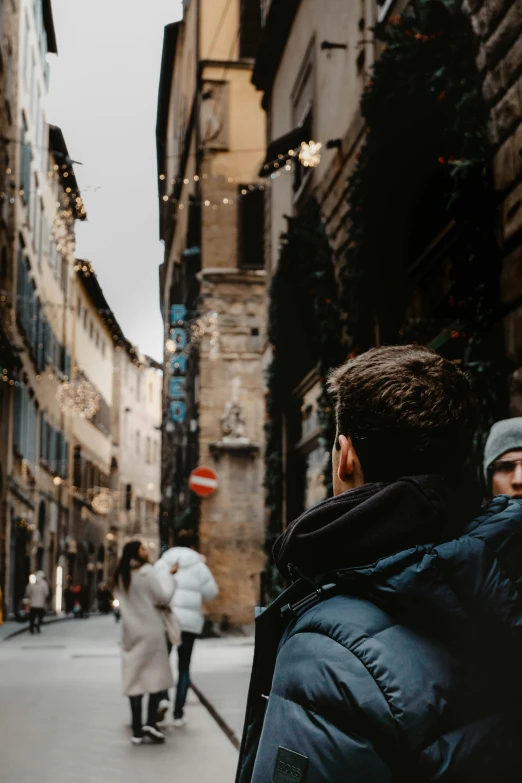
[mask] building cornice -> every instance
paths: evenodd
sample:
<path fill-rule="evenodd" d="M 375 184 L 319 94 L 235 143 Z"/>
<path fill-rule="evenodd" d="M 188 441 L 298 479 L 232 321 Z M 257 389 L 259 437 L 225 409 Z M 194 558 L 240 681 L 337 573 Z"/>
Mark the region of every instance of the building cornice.
<path fill-rule="evenodd" d="M 199 64 L 199 70 L 200 78 L 205 68 L 225 68 L 227 71 L 232 70 L 254 71 L 254 60 L 229 60 L 207 59 L 205 60 L 201 60 Z"/>
<path fill-rule="evenodd" d="M 207 268 L 199 271 L 196 276 L 199 282 L 246 284 L 255 285 L 264 284 L 266 277 L 266 270 L 262 269 L 256 270 L 244 270 L 236 268 Z"/>

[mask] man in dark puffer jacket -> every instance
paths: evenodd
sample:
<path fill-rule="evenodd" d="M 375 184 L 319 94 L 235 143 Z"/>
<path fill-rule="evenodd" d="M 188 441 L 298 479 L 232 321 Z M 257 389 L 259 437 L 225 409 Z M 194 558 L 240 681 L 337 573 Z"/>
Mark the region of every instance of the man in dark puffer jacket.
<path fill-rule="evenodd" d="M 455 366 L 426 349 L 415 346 L 377 348 L 354 359 L 333 373 L 329 384 L 336 397 L 337 437 L 333 453 L 334 497 L 305 512 L 276 543 L 274 554 L 280 572 L 295 583 L 257 619 L 255 658 L 236 783 L 377 783 L 439 781 L 443 783 L 511 783 L 522 779 L 522 502 L 500 495 L 481 511 L 479 491 L 460 478 L 474 428 L 475 403 L 467 379 Z"/>

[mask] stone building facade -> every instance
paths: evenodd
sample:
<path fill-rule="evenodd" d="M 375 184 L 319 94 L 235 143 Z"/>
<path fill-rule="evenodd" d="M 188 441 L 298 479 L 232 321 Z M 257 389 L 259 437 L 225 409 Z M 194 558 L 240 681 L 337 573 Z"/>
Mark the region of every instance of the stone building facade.
<path fill-rule="evenodd" d="M 112 444 L 115 473 L 114 480 L 118 482 L 115 508 L 116 512 L 111 531 L 117 538 L 119 551 L 128 540 L 141 537 L 149 548 L 151 559 L 155 560 L 159 555 L 159 512 L 161 469 L 160 464 L 161 452 L 162 368 L 151 358 L 141 355 L 135 347 L 132 352 L 122 349 L 115 351 L 113 374 L 113 411 Z"/>
<path fill-rule="evenodd" d="M 272 278 L 277 268 L 282 236 L 288 229 L 287 216 L 295 217 L 312 194 L 317 197 L 332 251 L 334 265 L 341 258 L 347 241 L 349 225 L 347 205 L 345 201 L 347 182 L 356 162 L 355 154 L 364 138 L 364 125 L 360 109 L 360 100 L 377 52 L 370 31 L 378 21 L 379 9 L 374 0 L 346 3 L 341 0 L 331 0 L 328 15 L 318 0 L 301 0 L 283 5 L 268 1 L 264 7 L 264 24 L 253 76 L 254 83 L 262 93 L 263 106 L 267 114 L 268 135 L 266 156 L 259 172 L 266 177 L 265 252 L 268 279 Z M 314 368 L 303 365 L 289 394 L 293 417 L 296 410 L 300 421 L 292 433 L 287 423 L 283 438 L 285 452 L 283 461 L 285 524 L 298 512 L 324 498 L 323 471 L 328 454 L 322 441 L 319 420 L 319 400 L 323 382 Z M 322 143 L 320 167 L 304 170 L 296 161 L 288 168 L 273 165 L 280 158 L 286 159 L 289 150 L 312 140 Z M 303 497 L 296 503 L 290 500 L 291 464 L 296 458 L 305 472 Z M 266 366 L 270 363 L 271 350 L 267 345 L 264 360 Z M 298 344 L 300 326 L 292 338 Z M 337 47 L 325 48 L 324 41 Z"/>
<path fill-rule="evenodd" d="M 352 237 L 347 192 L 367 134 L 360 101 L 371 81 L 372 65 L 381 54 L 382 46 L 371 32 L 416 4 L 401 0 L 363 0 L 351 3 L 330 1 L 328 15 L 319 0 L 294 0 L 285 4 L 267 1 L 263 5 L 263 27 L 253 75 L 254 84 L 261 91 L 268 127 L 267 151 L 260 173 L 266 177 L 265 253 L 269 282 L 276 271 L 281 250 L 281 237 L 288 228 L 287 216 L 298 217 L 309 196 L 317 200 L 331 250 L 333 267 L 338 275 Z M 522 360 L 521 298 L 522 262 L 522 80 L 522 5 L 516 0 L 464 0 L 463 9 L 469 15 L 476 38 L 477 68 L 482 80 L 483 95 L 489 109 L 489 135 L 493 158 L 492 165 L 497 204 L 497 238 L 502 260 L 501 289 L 506 355 L 519 368 Z M 304 492 L 297 506 L 301 509 L 320 500 L 320 466 L 324 451 L 318 417 L 320 394 L 323 384 L 317 371 L 303 363 L 302 371 L 290 391 L 292 413 L 299 411 L 300 425 L 291 433 L 287 425 L 283 437 L 283 472 L 298 455 L 305 470 Z M 446 228 L 423 245 L 415 265 L 419 288 L 428 288 L 433 269 L 444 269 Z M 322 144 L 320 165 L 304 171 L 294 160 L 287 166 L 289 151 L 312 139 Z M 369 312 L 375 308 L 374 344 L 389 341 L 385 320 L 379 323 L 379 305 L 369 299 L 361 304 Z M 522 374 L 516 369 L 511 383 L 511 409 L 514 416 L 522 414 Z M 459 336 L 456 327 L 429 343 L 451 355 L 451 336 Z M 392 309 L 393 288 L 380 310 Z M 292 518 L 286 514 L 288 495 L 283 496 L 284 525 Z M 500 349 L 502 333 L 497 320 Z M 267 347 L 266 364 L 270 362 L 270 351 Z M 381 185 L 375 180 L 376 194 Z"/>
<path fill-rule="evenodd" d="M 471 17 L 472 24 L 479 43 L 477 66 L 483 77 L 483 93 L 490 111 L 490 137 L 494 152 L 494 177 L 498 200 L 498 238 L 503 260 L 501 294 L 506 313 L 504 321 L 507 355 L 517 368 L 513 374 L 511 388 L 511 410 L 513 415 L 522 415 L 522 322 L 522 3 L 496 0 L 466 0 L 464 6 Z"/>
<path fill-rule="evenodd" d="M 0 3 L 0 365 L 0 591 L 4 617 L 19 613 L 30 573 L 43 569 L 53 590 L 49 608 L 60 610 L 66 579 L 89 586 L 94 599 L 96 583 L 112 574 L 126 530 L 120 533 L 117 504 L 112 503 L 119 494 L 118 464 L 113 453 L 112 412 L 121 401 L 114 398 L 113 375 L 116 354 L 123 351 L 133 370 L 144 370 L 136 349 L 126 340 L 103 294 L 91 263 L 75 258 L 75 221 L 86 219 L 86 211 L 75 176 L 74 165 L 61 129 L 47 122 L 46 105 L 52 62 L 48 55 L 58 54 L 51 0 L 20 0 Z M 81 415 L 66 386 L 85 380 L 99 405 L 91 419 Z M 157 485 L 156 481 L 149 540 L 157 539 Z M 154 421 L 159 424 L 161 404 L 156 393 Z M 110 494 L 110 509 L 96 502 Z"/>
<path fill-rule="evenodd" d="M 211 622 L 238 625 L 252 622 L 264 561 L 263 458 L 264 386 L 262 356 L 266 329 L 262 191 L 257 188 L 257 168 L 265 146 L 264 122 L 258 95 L 251 83 L 254 48 L 260 25 L 260 3 L 235 0 L 194 0 L 184 5 L 183 20 L 166 28 L 158 105 L 158 164 L 161 238 L 165 241 L 165 259 L 160 271 L 161 304 L 165 328 L 165 369 L 163 426 L 162 541 L 169 545 L 177 529 L 190 528 L 199 530 L 200 546 L 217 578 L 221 593 L 208 609 Z M 198 464 L 215 468 L 219 485 L 214 495 L 199 501 L 187 486 L 188 475 Z"/>

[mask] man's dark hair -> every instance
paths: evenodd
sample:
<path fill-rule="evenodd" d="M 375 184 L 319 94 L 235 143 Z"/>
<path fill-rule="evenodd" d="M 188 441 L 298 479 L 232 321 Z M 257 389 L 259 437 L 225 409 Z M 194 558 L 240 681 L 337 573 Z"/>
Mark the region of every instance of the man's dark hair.
<path fill-rule="evenodd" d="M 187 529 L 182 529 L 177 532 L 175 536 L 175 545 L 179 547 L 197 548 L 198 542 L 197 535 L 193 530 Z"/>
<path fill-rule="evenodd" d="M 366 482 L 395 480 L 403 476 L 431 473 L 459 474 L 470 451 L 476 419 L 476 401 L 467 377 L 453 364 L 427 348 L 415 345 L 376 347 L 349 361 L 330 374 L 328 386 L 336 401 L 337 436 L 344 435 L 350 438 L 359 459 Z"/>

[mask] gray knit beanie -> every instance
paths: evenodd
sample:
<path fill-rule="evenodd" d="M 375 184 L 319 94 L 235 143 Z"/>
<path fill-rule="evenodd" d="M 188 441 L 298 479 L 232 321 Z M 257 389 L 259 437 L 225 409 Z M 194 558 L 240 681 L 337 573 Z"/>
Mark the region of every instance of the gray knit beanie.
<path fill-rule="evenodd" d="M 496 422 L 492 427 L 485 445 L 484 458 L 484 474 L 487 485 L 489 482 L 488 475 L 488 471 L 493 462 L 507 452 L 515 450 L 522 450 L 522 417 L 516 417 Z"/>

